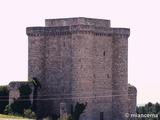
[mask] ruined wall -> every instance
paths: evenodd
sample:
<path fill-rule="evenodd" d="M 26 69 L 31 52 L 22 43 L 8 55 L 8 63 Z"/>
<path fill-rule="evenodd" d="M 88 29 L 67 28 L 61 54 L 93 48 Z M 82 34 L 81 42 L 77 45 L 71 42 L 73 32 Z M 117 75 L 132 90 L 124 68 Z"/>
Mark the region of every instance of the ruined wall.
<path fill-rule="evenodd" d="M 136 107 L 134 106 L 137 106 L 137 91 L 136 87 L 133 86 L 129 84 L 128 87 L 128 111 L 129 115 L 137 113 L 136 112 Z M 129 120 L 134 120 L 137 118 L 131 117 L 133 118 L 129 118 Z"/>
<path fill-rule="evenodd" d="M 9 92 L 9 103 L 10 105 L 13 101 L 14 103 L 14 99 L 18 99 L 20 96 L 19 88 L 20 88 L 22 84 L 25 85 L 29 85 L 29 87 L 30 87 L 32 91 L 30 95 L 31 105 L 33 102 L 33 95 L 34 87 L 32 83 L 26 82 L 21 82 L 15 81 L 17 82 L 10 82 L 8 86 Z"/>

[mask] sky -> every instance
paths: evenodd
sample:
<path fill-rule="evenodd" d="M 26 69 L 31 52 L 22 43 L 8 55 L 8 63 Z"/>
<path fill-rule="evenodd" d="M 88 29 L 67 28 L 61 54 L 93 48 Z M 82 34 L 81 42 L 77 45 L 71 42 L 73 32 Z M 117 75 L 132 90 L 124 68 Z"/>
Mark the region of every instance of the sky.
<path fill-rule="evenodd" d="M 111 27 L 121 27 L 130 28 L 131 34 L 128 40 L 129 41 L 128 50 L 128 79 L 129 83 L 137 87 L 138 92 L 137 99 L 137 104 L 142 104 L 150 102 L 160 102 L 160 71 L 160 53 L 160 14 L 159 0 L 22 0 L 2 0 L 0 3 L 0 69 L 0 85 L 5 85 L 12 81 L 26 81 L 28 78 L 28 42 L 26 32 L 26 27 L 33 26 L 45 26 L 45 19 L 65 18 L 74 17 L 86 17 L 93 18 L 106 19 L 111 20 Z"/>

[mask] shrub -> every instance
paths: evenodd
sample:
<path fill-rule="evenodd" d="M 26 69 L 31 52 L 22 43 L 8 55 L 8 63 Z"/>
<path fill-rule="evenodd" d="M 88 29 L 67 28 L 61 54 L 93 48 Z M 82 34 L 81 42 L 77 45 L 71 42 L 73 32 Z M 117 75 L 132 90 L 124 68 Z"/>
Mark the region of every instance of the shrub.
<path fill-rule="evenodd" d="M 58 120 L 69 120 L 70 119 L 70 115 L 66 115 L 64 116 L 59 118 Z"/>
<path fill-rule="evenodd" d="M 66 115 L 64 116 L 59 118 L 58 120 L 73 120 L 72 115 L 68 114 L 70 115 Z"/>
<path fill-rule="evenodd" d="M 12 112 L 15 114 L 19 114 L 23 115 L 24 111 L 24 109 L 28 109 L 31 105 L 31 103 L 27 98 L 26 100 L 21 98 L 17 98 L 19 99 L 15 99 L 13 103 L 11 105 Z"/>
<path fill-rule="evenodd" d="M 11 106 L 12 105 L 7 104 L 9 105 L 6 105 L 4 112 L 6 114 L 13 114 L 13 112 Z"/>
<path fill-rule="evenodd" d="M 35 112 L 34 112 L 30 109 L 25 109 L 24 112 L 24 117 L 29 118 L 35 118 L 36 116 Z"/>
<path fill-rule="evenodd" d="M 84 105 L 84 103 L 79 103 L 77 102 L 75 106 L 74 110 L 71 115 L 73 116 L 71 117 L 75 120 L 79 120 L 81 114 L 83 113 L 87 106 L 87 101 Z"/>
<path fill-rule="evenodd" d="M 41 120 L 51 120 L 50 117 L 46 117 L 48 118 L 44 118 Z"/>
<path fill-rule="evenodd" d="M 0 86 L 0 113 L 2 113 L 3 115 L 6 105 L 10 104 L 9 103 L 9 95 L 8 86 Z"/>
<path fill-rule="evenodd" d="M 6 107 L 5 112 L 6 114 L 23 115 L 24 113 L 24 109 L 29 109 L 31 106 L 31 102 L 29 96 L 31 93 L 31 89 L 28 85 L 24 85 L 22 84 L 19 88 L 20 93 L 20 97 L 18 99 L 14 99 L 14 102 L 9 105 Z"/>

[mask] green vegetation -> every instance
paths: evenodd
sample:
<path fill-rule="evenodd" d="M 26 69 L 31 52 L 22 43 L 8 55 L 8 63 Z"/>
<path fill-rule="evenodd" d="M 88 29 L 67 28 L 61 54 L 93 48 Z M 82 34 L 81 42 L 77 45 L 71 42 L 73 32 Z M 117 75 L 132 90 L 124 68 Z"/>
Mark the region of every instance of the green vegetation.
<path fill-rule="evenodd" d="M 8 86 L 0 86 L 0 113 L 3 114 L 4 112 L 5 107 L 8 103 L 9 105 L 9 95 Z"/>
<path fill-rule="evenodd" d="M 35 112 L 34 112 L 30 109 L 25 109 L 24 112 L 24 117 L 27 118 L 35 118 L 36 116 Z"/>
<path fill-rule="evenodd" d="M 28 81 L 32 83 L 33 83 L 34 87 L 33 96 L 33 103 L 31 107 L 31 108 L 35 113 L 37 109 L 37 93 L 39 88 L 42 89 L 42 86 L 36 77 L 34 77 L 28 80 Z"/>
<path fill-rule="evenodd" d="M 79 120 L 80 116 L 84 111 L 86 109 L 87 103 L 87 101 L 84 105 L 84 103 L 79 103 L 77 102 L 75 107 L 73 113 L 71 113 L 71 115 L 73 119 L 74 120 Z"/>
<path fill-rule="evenodd" d="M 14 99 L 14 102 L 10 105 L 6 106 L 5 113 L 8 114 L 14 114 L 12 113 L 16 114 L 23 115 L 24 109 L 28 109 L 31 105 L 31 100 L 30 102 L 29 96 L 31 93 L 31 88 L 27 85 L 22 84 L 20 88 L 19 89 L 20 93 L 20 97 L 18 99 Z"/>
<path fill-rule="evenodd" d="M 20 93 L 20 97 L 18 99 L 14 99 L 14 102 L 9 105 L 9 104 L 7 105 L 4 111 L 4 113 L 10 115 L 14 115 L 23 116 L 29 118 L 35 118 L 36 115 L 35 114 L 30 108 L 31 108 L 31 103 L 29 95 L 31 94 L 31 89 L 28 84 L 26 85 L 22 84 L 19 88 Z"/>
<path fill-rule="evenodd" d="M 22 84 L 18 89 L 20 93 L 20 97 L 18 99 L 14 99 L 14 102 L 10 104 L 9 103 L 9 95 L 8 86 L 0 86 L 0 114 L 0 118 L 14 118 L 25 119 L 22 117 L 29 118 L 36 118 L 36 113 L 35 113 L 37 109 L 37 93 L 40 87 L 40 90 L 42 87 L 40 83 L 37 78 L 34 77 L 28 81 L 31 82 L 32 82 L 34 86 L 33 97 L 33 101 L 32 105 L 30 99 L 30 95 L 32 91 L 28 84 Z M 68 118 L 68 120 L 79 120 L 80 115 L 81 115 L 86 108 L 87 104 L 88 103 L 79 103 L 77 102 L 73 110 L 73 106 L 72 105 L 71 113 L 68 115 L 64 116 L 60 118 L 55 114 L 49 117 L 43 119 L 49 119 L 62 120 Z M 7 115 L 2 115 L 2 114 L 6 114 Z"/>
<path fill-rule="evenodd" d="M 143 105 L 145 106 L 141 106 L 137 107 L 137 111 L 136 109 L 137 114 L 158 114 L 158 118 L 153 118 L 155 117 L 149 118 L 139 118 L 136 120 L 160 120 L 160 104 L 158 103 L 152 104 L 154 103 L 148 102 L 150 103 Z"/>
<path fill-rule="evenodd" d="M 8 115 L 0 114 L 0 118 L 7 118 L 20 119 L 27 119 L 19 116 L 12 115 Z"/>
<path fill-rule="evenodd" d="M 35 118 L 36 116 L 35 111 L 36 113 L 37 105 L 37 94 L 38 88 L 42 88 L 42 87 L 37 78 L 33 77 L 35 78 L 30 79 L 29 82 L 32 82 L 34 86 L 33 97 L 33 104 L 31 104 L 30 97 L 30 95 L 32 91 L 28 84 L 22 84 L 18 89 L 20 93 L 20 97 L 18 99 L 14 99 L 14 102 L 10 104 L 9 103 L 9 95 L 8 86 L 0 86 L 0 113 L 5 114 L 7 115 L 0 116 L 1 117 L 12 118 L 13 117 L 14 119 L 14 116 L 21 116 L 25 117 L 30 118 Z M 11 114 L 13 116 L 10 116 Z M 8 114 L 9 116 L 7 116 Z M 19 117 L 21 118 L 23 117 Z"/>

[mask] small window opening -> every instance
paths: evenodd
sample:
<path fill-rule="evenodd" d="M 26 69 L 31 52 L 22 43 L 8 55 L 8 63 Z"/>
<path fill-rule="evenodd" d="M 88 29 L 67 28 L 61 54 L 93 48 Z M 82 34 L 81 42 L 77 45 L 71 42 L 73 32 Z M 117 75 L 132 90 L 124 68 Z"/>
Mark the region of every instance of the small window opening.
<path fill-rule="evenodd" d="M 103 56 L 105 56 L 105 50 L 103 53 Z"/>
<path fill-rule="evenodd" d="M 65 88 L 63 86 L 62 90 L 64 94 L 65 91 Z"/>
<path fill-rule="evenodd" d="M 102 112 L 100 112 L 100 120 L 104 120 L 104 113 Z"/>
<path fill-rule="evenodd" d="M 107 74 L 108 79 L 109 78 L 109 74 Z"/>
<path fill-rule="evenodd" d="M 95 79 L 95 75 L 94 73 L 94 77 Z"/>
<path fill-rule="evenodd" d="M 71 104 L 71 111 L 70 111 L 72 115 L 73 113 L 73 104 Z"/>
<path fill-rule="evenodd" d="M 63 45 L 65 48 L 65 43 Z"/>

